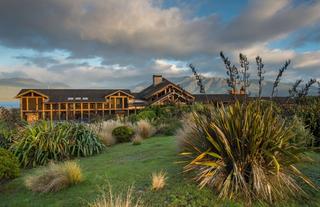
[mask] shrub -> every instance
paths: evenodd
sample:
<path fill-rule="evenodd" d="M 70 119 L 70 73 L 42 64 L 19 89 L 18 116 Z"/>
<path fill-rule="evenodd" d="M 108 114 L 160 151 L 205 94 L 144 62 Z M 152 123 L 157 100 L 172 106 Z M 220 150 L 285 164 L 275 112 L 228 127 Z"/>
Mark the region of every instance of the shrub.
<path fill-rule="evenodd" d="M 84 125 L 64 122 L 56 124 L 56 125 L 51 122 L 43 121 L 27 126 L 17 133 L 15 140 L 17 140 L 11 147 L 11 149 L 17 157 L 23 167 L 33 167 L 37 165 L 42 165 L 47 164 L 50 160 L 59 161 L 69 159 L 70 157 L 89 156 L 101 152 L 104 146 L 99 141 L 96 135 L 91 130 L 87 129 Z"/>
<path fill-rule="evenodd" d="M 19 166 L 18 160 L 17 159 L 12 153 L 5 149 L 1 148 L 0 149 L 0 181 L 3 180 L 12 179 L 19 176 L 20 171 Z"/>
<path fill-rule="evenodd" d="M 133 137 L 132 142 L 132 144 L 135 145 L 140 145 L 142 143 L 143 139 L 139 134 L 137 134 Z"/>
<path fill-rule="evenodd" d="M 294 116 L 292 120 L 288 123 L 293 126 L 293 130 L 295 134 L 294 139 L 293 137 L 292 142 L 298 145 L 307 147 L 314 146 L 314 137 L 311 133 L 309 129 L 304 125 L 304 123 L 299 117 L 295 116 Z"/>
<path fill-rule="evenodd" d="M 172 119 L 168 119 L 163 121 L 166 123 L 161 123 L 161 122 L 156 124 L 157 128 L 156 130 L 156 134 L 160 135 L 164 135 L 169 136 L 174 135 L 176 132 L 181 126 L 182 125 L 180 121 L 178 120 Z"/>
<path fill-rule="evenodd" d="M 116 138 L 117 142 L 121 143 L 126 142 L 130 142 L 132 137 L 133 137 L 134 133 L 134 130 L 131 128 L 127 126 L 121 126 L 116 128 L 112 131 L 112 135 Z"/>
<path fill-rule="evenodd" d="M 112 190 L 110 186 L 109 188 L 109 193 L 103 193 L 103 195 L 95 201 L 94 202 L 89 204 L 90 207 L 141 207 L 143 206 L 140 199 L 136 199 L 138 200 L 135 202 L 133 200 L 132 196 L 133 188 L 131 187 L 128 189 L 127 194 L 126 196 L 118 195 L 114 195 L 112 192 Z"/>
<path fill-rule="evenodd" d="M 306 183 L 314 187 L 311 181 L 298 170 L 295 166 L 303 157 L 302 153 L 304 149 L 298 145 L 291 142 L 295 135 L 292 126 L 287 127 L 284 120 L 279 115 L 274 113 L 272 106 L 265 108 L 260 105 L 260 102 L 253 102 L 246 104 L 241 104 L 238 102 L 228 107 L 221 107 L 216 109 L 212 109 L 210 117 L 199 116 L 196 112 L 191 120 L 195 126 L 192 131 L 185 134 L 186 139 L 180 139 L 181 154 L 189 164 L 184 167 L 186 172 L 192 171 L 195 172 L 196 179 L 199 183 L 200 187 L 208 186 L 214 188 L 219 194 L 219 198 L 238 199 L 243 199 L 249 203 L 253 200 L 257 199 L 272 204 L 277 201 L 291 198 L 296 199 L 307 195 L 296 180 L 301 179 Z"/>
<path fill-rule="evenodd" d="M 136 118 L 137 121 L 142 120 L 147 120 L 151 121 L 155 119 L 157 117 L 156 113 L 152 110 L 145 110 L 140 112 L 139 112 Z"/>
<path fill-rule="evenodd" d="M 320 111 L 320 98 L 311 98 L 306 101 L 306 102 L 299 105 L 294 109 L 294 113 L 299 117 L 300 117 L 305 124 L 306 127 L 308 128 L 315 138 L 314 142 L 314 146 L 316 147 L 320 147 L 320 115 L 319 117 Z"/>
<path fill-rule="evenodd" d="M 87 127 L 85 125 L 72 123 L 70 124 L 66 122 L 65 122 L 61 124 L 61 127 L 65 127 L 65 130 L 70 130 L 70 134 L 68 135 L 69 149 L 68 149 L 70 157 L 81 157 L 79 156 L 85 157 L 100 153 L 103 150 L 104 146 L 99 140 L 98 136 L 91 130 Z M 55 127 L 59 128 L 59 124 Z"/>
<path fill-rule="evenodd" d="M 73 161 L 67 161 L 63 163 L 57 164 L 50 163 L 46 169 L 41 169 L 38 175 L 34 175 L 26 178 L 25 183 L 27 188 L 35 192 L 40 192 L 44 193 L 51 192 L 56 192 L 75 184 L 79 183 L 83 180 L 82 176 L 81 169 L 77 163 Z"/>
<path fill-rule="evenodd" d="M 149 138 L 150 137 L 155 133 L 155 129 L 149 121 L 145 120 L 141 120 L 137 122 L 135 128 L 136 133 L 140 135 L 141 137 L 145 139 L 145 138 Z"/>
<path fill-rule="evenodd" d="M 13 132 L 12 131 L 1 128 L 1 122 L 0 124 L 0 147 L 7 149 L 11 146 L 12 142 L 12 136 Z"/>
<path fill-rule="evenodd" d="M 116 139 L 112 134 L 113 129 L 122 125 L 121 122 L 112 120 L 110 120 L 102 122 L 100 129 L 98 129 L 98 133 L 100 138 L 104 145 L 109 146 L 111 146 L 115 144 L 116 143 Z"/>
<path fill-rule="evenodd" d="M 166 173 L 162 171 L 154 173 L 152 175 L 152 190 L 156 190 L 155 191 L 163 189 L 166 183 L 167 177 Z"/>

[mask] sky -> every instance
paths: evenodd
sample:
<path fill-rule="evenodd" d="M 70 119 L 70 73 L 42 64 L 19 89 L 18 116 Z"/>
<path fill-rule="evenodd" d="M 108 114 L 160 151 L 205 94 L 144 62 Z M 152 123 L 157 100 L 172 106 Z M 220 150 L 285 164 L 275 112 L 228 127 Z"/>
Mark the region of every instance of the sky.
<path fill-rule="evenodd" d="M 255 0 L 143 0 L 71 0 L 0 0 L 0 78 L 31 78 L 45 82 L 63 82 L 75 88 L 125 88 L 151 79 L 152 74 L 161 74 L 166 77 L 176 77 L 193 75 L 187 65 L 192 63 L 203 76 L 224 77 L 226 72 L 219 54 L 221 50 L 230 58 L 233 64 L 238 65 L 239 53 L 247 54 L 250 64 L 251 79 L 256 77 L 255 56 L 261 56 L 265 66 L 265 79 L 273 80 L 279 69 L 287 59 L 291 59 L 291 64 L 282 81 L 291 82 L 300 79 L 320 78 L 320 0 L 271 0 L 265 1 Z"/>

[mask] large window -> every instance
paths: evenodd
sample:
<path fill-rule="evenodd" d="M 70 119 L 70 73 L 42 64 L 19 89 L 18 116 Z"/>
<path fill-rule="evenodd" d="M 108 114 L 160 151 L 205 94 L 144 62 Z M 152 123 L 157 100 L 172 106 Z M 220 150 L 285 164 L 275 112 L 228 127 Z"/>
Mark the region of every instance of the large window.
<path fill-rule="evenodd" d="M 29 98 L 28 101 L 28 106 L 29 110 L 36 110 L 36 98 Z"/>
<path fill-rule="evenodd" d="M 122 108 L 122 98 L 116 98 L 116 108 Z"/>

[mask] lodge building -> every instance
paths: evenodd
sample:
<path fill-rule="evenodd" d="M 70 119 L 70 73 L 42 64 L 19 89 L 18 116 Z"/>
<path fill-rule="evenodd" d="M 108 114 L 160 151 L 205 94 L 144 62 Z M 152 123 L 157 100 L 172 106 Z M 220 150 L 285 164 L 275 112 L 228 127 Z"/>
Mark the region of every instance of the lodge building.
<path fill-rule="evenodd" d="M 138 93 L 133 93 L 127 89 L 22 89 L 15 98 L 20 99 L 20 111 L 21 119 L 31 122 L 41 119 L 46 120 L 75 120 L 84 121 L 92 119 L 94 117 L 105 117 L 117 114 L 118 115 L 128 115 L 147 106 L 154 105 L 179 104 L 191 104 L 195 102 L 196 96 L 186 91 L 182 88 L 159 75 L 153 75 L 153 83 L 148 87 Z"/>
<path fill-rule="evenodd" d="M 136 112 L 148 106 L 157 105 L 161 105 L 176 104 L 181 105 L 192 104 L 196 102 L 219 104 L 229 104 L 235 101 L 235 96 L 238 100 L 245 97 L 248 99 L 256 99 L 253 97 L 249 97 L 241 92 L 237 93 L 230 92 L 225 94 L 191 94 L 178 85 L 173 83 L 159 75 L 153 75 L 153 83 L 148 87 L 138 93 L 134 93 L 127 89 L 22 89 L 15 98 L 20 99 L 20 111 L 21 119 L 31 122 L 39 120 L 67 120 L 86 121 L 91 120 L 96 117 L 100 117 L 104 119 L 109 116 L 120 115 L 128 115 Z M 275 97 L 272 99 L 280 104 L 288 104 L 288 97 Z M 262 97 L 262 99 L 270 100 L 270 97 Z"/>

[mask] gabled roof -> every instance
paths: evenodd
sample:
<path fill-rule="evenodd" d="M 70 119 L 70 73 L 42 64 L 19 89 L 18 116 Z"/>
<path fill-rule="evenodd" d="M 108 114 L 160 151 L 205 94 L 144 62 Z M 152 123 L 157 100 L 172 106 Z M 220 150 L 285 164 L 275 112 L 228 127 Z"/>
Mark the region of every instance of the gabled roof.
<path fill-rule="evenodd" d="M 191 96 L 193 96 L 193 95 L 186 91 L 184 89 L 168 80 L 164 78 L 162 78 L 162 80 L 159 84 L 155 85 L 152 84 L 135 95 L 138 98 L 142 99 L 146 99 L 152 95 L 152 94 L 165 87 L 169 85 L 172 85 L 179 88 Z"/>
<path fill-rule="evenodd" d="M 17 97 L 18 97 L 28 91 L 31 91 L 38 92 L 45 95 L 49 98 L 47 102 L 76 102 L 74 101 L 81 102 L 103 102 L 105 101 L 105 97 L 118 91 L 126 93 L 129 95 L 132 95 L 130 91 L 131 90 L 125 89 L 23 89 L 18 93 Z M 74 98 L 74 100 L 69 100 L 68 101 L 69 96 Z M 81 99 L 81 100 L 75 100 L 77 97 L 81 97 Z M 84 99 L 82 99 L 84 97 L 88 98 L 88 100 Z"/>

